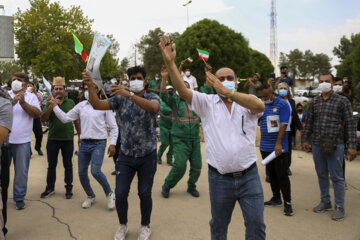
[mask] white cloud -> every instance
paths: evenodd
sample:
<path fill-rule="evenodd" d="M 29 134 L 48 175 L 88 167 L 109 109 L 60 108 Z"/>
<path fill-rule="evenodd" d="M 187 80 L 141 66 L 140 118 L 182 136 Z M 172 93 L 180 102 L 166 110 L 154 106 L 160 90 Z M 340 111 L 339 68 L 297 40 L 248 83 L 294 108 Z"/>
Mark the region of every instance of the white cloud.
<path fill-rule="evenodd" d="M 328 55 L 333 58 L 332 65 L 338 64 L 338 59 L 334 56 L 332 52 L 333 48 L 339 44 L 340 38 L 344 35 L 348 37 L 353 33 L 360 33 L 360 14 L 358 17 L 351 19 L 347 19 L 343 25 L 330 29 L 326 29 L 310 30 L 302 28 L 290 33 L 279 34 L 278 37 L 279 40 L 278 43 L 279 52 L 283 52 L 287 53 L 291 50 L 297 48 L 303 51 L 309 49 L 316 53 L 324 53 Z"/>

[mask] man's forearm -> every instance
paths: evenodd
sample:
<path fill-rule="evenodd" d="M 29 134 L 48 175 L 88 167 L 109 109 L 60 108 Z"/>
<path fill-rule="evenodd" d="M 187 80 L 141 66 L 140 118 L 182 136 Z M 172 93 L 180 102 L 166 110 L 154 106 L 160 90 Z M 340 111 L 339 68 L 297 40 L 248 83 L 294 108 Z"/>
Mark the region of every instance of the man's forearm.
<path fill-rule="evenodd" d="M 29 103 L 24 102 L 22 103 L 20 103 L 20 105 L 26 113 L 32 117 L 32 118 L 36 118 L 40 117 L 40 110 L 37 108 L 28 104 Z"/>
<path fill-rule="evenodd" d="M 50 104 L 46 110 L 41 114 L 40 118 L 41 122 L 45 122 L 48 121 L 49 118 L 51 113 L 53 110 L 53 106 Z"/>
<path fill-rule="evenodd" d="M 287 126 L 287 124 L 280 124 L 280 127 L 278 135 L 276 142 L 276 144 L 282 144 L 282 142 L 284 138 Z"/>
<path fill-rule="evenodd" d="M 152 113 L 157 113 L 159 111 L 160 107 L 158 103 L 153 101 L 150 101 L 142 97 L 135 95 L 132 97 L 132 101 L 136 104 L 141 108 L 146 111 Z"/>
<path fill-rule="evenodd" d="M 160 88 L 160 92 L 165 92 L 167 83 L 167 77 L 169 76 L 164 77 L 162 76 L 161 84 Z"/>
<path fill-rule="evenodd" d="M 9 129 L 6 128 L 2 126 L 0 126 L 0 147 L 4 142 L 9 133 Z"/>
<path fill-rule="evenodd" d="M 265 107 L 264 103 L 262 101 L 255 97 L 247 94 L 237 92 L 236 91 L 232 97 L 232 100 L 238 104 L 250 110 L 251 112 L 256 113 L 260 113 L 264 111 Z M 226 97 L 231 97 L 232 91 L 231 93 Z"/>

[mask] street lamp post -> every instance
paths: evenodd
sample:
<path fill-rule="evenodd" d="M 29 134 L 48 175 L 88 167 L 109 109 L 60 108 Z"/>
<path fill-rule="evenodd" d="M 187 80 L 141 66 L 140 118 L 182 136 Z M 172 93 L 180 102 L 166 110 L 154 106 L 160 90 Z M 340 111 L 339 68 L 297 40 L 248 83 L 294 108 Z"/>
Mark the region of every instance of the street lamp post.
<path fill-rule="evenodd" d="M 189 0 L 187 3 L 183 4 L 183 7 L 187 7 L 187 27 L 189 27 L 189 6 L 192 2 L 192 0 Z"/>

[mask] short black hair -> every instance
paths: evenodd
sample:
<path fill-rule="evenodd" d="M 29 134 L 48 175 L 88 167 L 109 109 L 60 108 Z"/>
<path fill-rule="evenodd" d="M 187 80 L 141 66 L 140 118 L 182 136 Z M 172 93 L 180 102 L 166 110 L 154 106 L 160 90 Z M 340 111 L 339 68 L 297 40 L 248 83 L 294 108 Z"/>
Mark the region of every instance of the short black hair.
<path fill-rule="evenodd" d="M 319 76 L 320 79 L 320 76 L 330 75 L 333 81 L 335 81 L 335 78 L 333 74 L 329 73 L 321 73 Z"/>
<path fill-rule="evenodd" d="M 299 102 L 296 106 L 296 108 L 301 107 L 302 107 L 304 106 L 300 103 Z"/>
<path fill-rule="evenodd" d="M 273 87 L 268 84 L 266 83 L 264 84 L 258 88 L 258 90 L 259 92 L 263 90 L 268 90 L 268 89 Z"/>
<path fill-rule="evenodd" d="M 131 76 L 135 74 L 140 73 L 142 74 L 144 79 L 145 79 L 146 75 L 146 71 L 144 67 L 138 66 L 133 66 L 135 67 L 131 67 L 127 69 L 127 74 L 129 78 L 129 80 Z"/>
<path fill-rule="evenodd" d="M 288 69 L 288 67 L 284 65 L 280 67 L 280 70 L 285 69 L 285 68 Z"/>
<path fill-rule="evenodd" d="M 342 81 L 341 82 L 343 85 L 343 79 L 339 77 L 334 77 L 334 82 Z"/>

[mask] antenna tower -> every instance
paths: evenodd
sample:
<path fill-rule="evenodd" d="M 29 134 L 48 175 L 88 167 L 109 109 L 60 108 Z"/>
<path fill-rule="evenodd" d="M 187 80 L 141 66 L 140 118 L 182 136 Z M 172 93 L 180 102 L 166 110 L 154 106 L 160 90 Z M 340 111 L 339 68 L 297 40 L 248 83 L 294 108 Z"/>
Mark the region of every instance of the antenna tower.
<path fill-rule="evenodd" d="M 276 0 L 272 0 L 271 2 L 270 25 L 270 59 L 272 62 L 276 70 L 277 68 L 277 60 L 278 56 L 277 41 L 277 22 L 276 17 L 277 19 L 276 6 Z"/>

